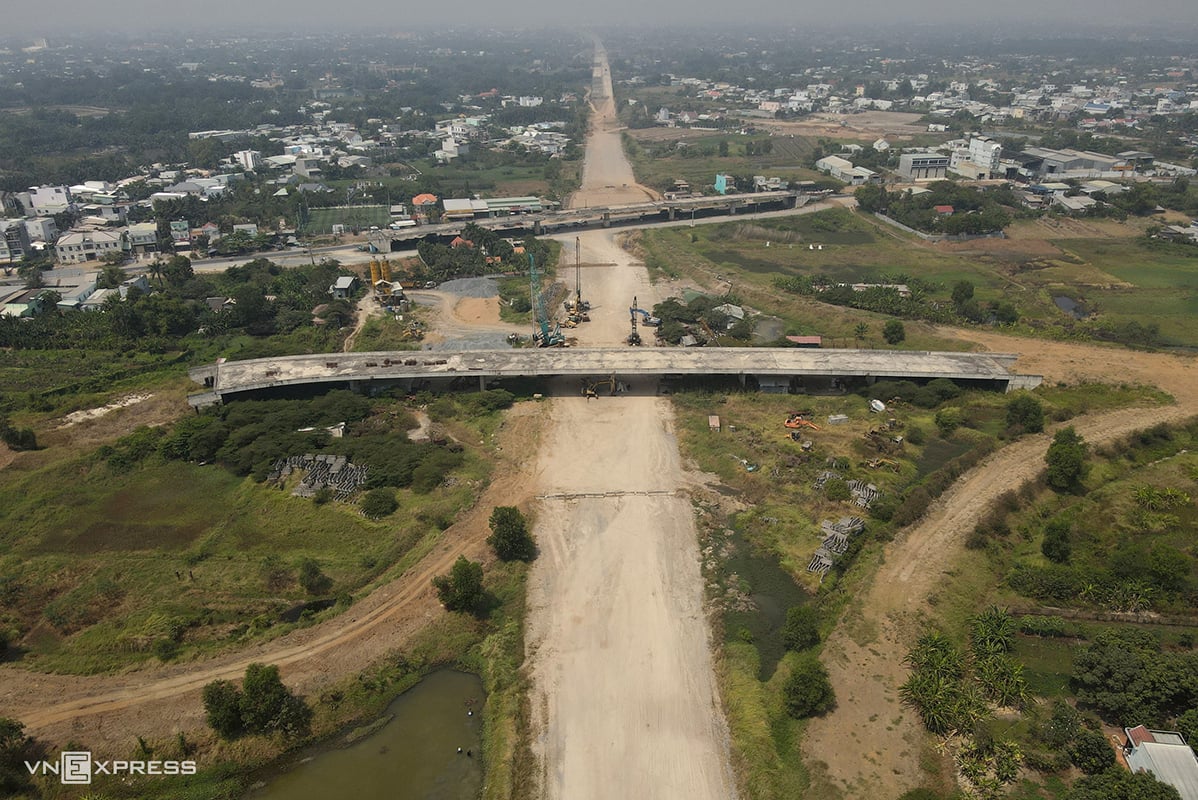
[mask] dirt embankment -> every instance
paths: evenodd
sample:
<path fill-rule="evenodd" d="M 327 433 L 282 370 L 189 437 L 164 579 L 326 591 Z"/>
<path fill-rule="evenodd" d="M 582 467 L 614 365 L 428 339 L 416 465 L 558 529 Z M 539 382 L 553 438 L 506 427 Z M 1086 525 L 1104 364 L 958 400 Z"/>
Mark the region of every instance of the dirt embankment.
<path fill-rule="evenodd" d="M 922 620 L 934 610 L 928 600 L 962 555 L 964 538 L 1000 495 L 1038 477 L 1051 436 L 1042 433 L 1009 445 L 968 473 L 935 502 L 926 517 L 886 547 L 879 570 L 863 595 L 851 604 L 825 646 L 824 659 L 839 701 L 836 710 L 812 723 L 804 736 L 804 756 L 816 767 L 812 773 L 847 797 L 895 797 L 921 782 L 919 758 L 924 735 L 917 716 L 900 705 L 897 690 L 907 677 L 902 659 L 920 631 Z M 1159 386 L 1179 399 L 1175 405 L 1090 415 L 1070 421 L 1089 442 L 1100 445 L 1161 422 L 1178 422 L 1198 415 L 1198 364 L 1193 359 L 1161 354 L 1140 354 L 1112 348 L 1030 340 L 978 331 L 941 328 L 938 332 L 972 341 L 991 351 L 1021 353 L 1016 370 L 1044 375 L 1050 381 L 1137 382 Z"/>

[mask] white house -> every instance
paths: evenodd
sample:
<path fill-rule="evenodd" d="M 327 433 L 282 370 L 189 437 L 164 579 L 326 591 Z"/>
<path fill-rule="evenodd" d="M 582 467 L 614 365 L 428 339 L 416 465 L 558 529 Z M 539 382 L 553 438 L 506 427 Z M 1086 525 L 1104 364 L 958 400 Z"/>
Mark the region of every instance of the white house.
<path fill-rule="evenodd" d="M 73 201 L 69 189 L 64 186 L 46 186 L 42 187 L 31 187 L 28 192 L 29 206 L 25 211 L 37 216 L 49 216 L 66 211 L 71 207 Z"/>
<path fill-rule="evenodd" d="M 63 264 L 80 263 L 97 259 L 104 254 L 110 252 L 124 252 L 126 237 L 124 232 L 97 230 L 95 231 L 71 231 L 61 236 L 55 247 L 57 260 Z"/>

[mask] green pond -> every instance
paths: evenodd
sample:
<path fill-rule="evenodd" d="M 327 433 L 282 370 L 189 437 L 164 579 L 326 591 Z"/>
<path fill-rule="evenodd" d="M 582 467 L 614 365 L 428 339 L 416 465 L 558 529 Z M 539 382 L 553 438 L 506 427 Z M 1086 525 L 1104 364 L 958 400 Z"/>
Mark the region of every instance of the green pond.
<path fill-rule="evenodd" d="M 366 737 L 340 748 L 325 747 L 308 753 L 276 777 L 268 778 L 266 787 L 249 795 L 248 800 L 323 800 L 334 797 L 356 800 L 477 800 L 485 778 L 481 750 L 483 687 L 478 676 L 445 669 L 429 676 L 391 703 L 383 718 L 389 720 Z"/>

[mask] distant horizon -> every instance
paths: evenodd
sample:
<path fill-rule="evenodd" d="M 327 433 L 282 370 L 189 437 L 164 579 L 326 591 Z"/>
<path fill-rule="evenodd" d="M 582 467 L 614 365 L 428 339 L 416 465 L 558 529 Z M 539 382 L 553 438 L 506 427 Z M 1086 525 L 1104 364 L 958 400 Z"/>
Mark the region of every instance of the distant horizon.
<path fill-rule="evenodd" d="M 500 5 L 480 0 L 461 0 L 449 12 L 432 5 L 402 8 L 372 0 L 344 0 L 334 6 L 309 0 L 240 2 L 211 0 L 199 12 L 186 16 L 154 0 L 111 0 L 100 7 L 71 0 L 52 1 L 36 6 L 21 6 L 6 11 L 4 41 L 16 38 L 73 38 L 90 33 L 121 37 L 174 33 L 178 36 L 275 32 L 281 36 L 325 32 L 475 31 L 488 28 L 503 32 L 530 28 L 577 28 L 649 30 L 659 28 L 690 29 L 720 26 L 730 31 L 799 28 L 869 32 L 884 27 L 905 30 L 934 30 L 1010 35 L 1020 33 L 1032 38 L 1069 38 L 1070 31 L 1172 34 L 1180 36 L 1198 27 L 1198 6 L 1190 0 L 1143 0 L 1133 6 L 1118 0 L 1009 0 L 1000 7 L 978 0 L 904 0 L 882 4 L 869 0 L 843 0 L 835 5 L 802 0 L 751 0 L 735 4 L 705 0 L 662 0 L 650 5 L 631 0 L 613 0 L 597 5 L 541 0 L 516 0 Z M 64 37 L 64 20 L 70 21 Z"/>

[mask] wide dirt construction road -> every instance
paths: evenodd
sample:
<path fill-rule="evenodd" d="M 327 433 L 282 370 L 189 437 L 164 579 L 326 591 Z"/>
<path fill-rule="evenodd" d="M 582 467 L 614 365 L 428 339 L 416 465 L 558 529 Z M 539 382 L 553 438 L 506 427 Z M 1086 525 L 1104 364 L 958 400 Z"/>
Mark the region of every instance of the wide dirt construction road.
<path fill-rule="evenodd" d="M 592 399 L 556 397 L 539 465 L 536 535 L 541 551 L 530 576 L 528 637 L 532 682 L 533 748 L 540 762 L 542 795 L 553 800 L 609 800 L 613 798 L 709 800 L 735 798 L 726 731 L 714 681 L 694 519 L 672 427 L 672 411 L 667 401 L 653 396 L 650 386 L 633 386 L 634 396 Z"/>

